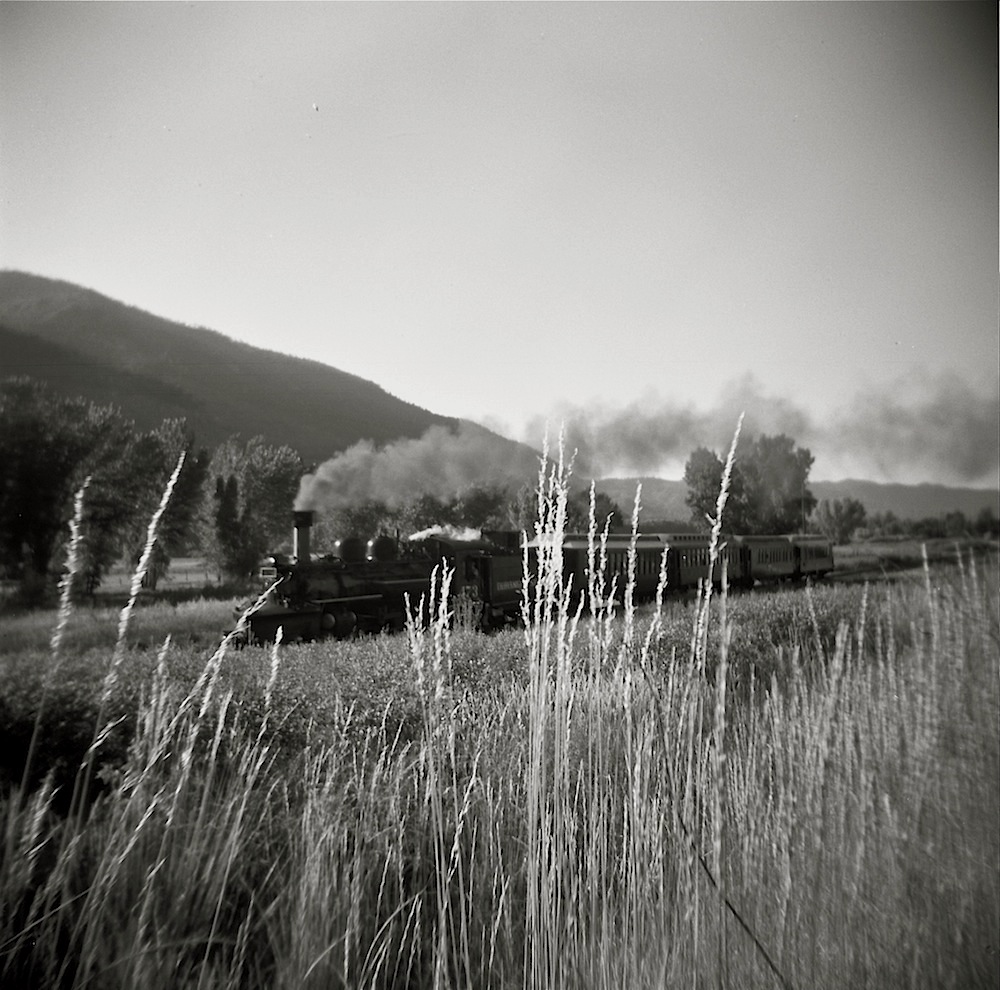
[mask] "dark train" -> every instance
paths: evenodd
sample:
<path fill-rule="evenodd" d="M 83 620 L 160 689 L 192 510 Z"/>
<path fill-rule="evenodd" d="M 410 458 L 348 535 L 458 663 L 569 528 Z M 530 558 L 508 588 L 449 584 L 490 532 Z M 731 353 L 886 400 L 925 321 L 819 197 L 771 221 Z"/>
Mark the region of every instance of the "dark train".
<path fill-rule="evenodd" d="M 720 585 L 724 566 L 729 586 L 751 588 L 757 583 L 763 584 L 823 577 L 833 569 L 832 543 L 823 537 L 807 535 L 768 536 L 742 536 L 725 534 L 712 575 L 713 583 Z M 670 593 L 695 589 L 708 577 L 710 558 L 710 540 L 707 534 L 637 534 L 635 545 L 634 595 L 637 601 L 655 597 L 662 565 L 666 567 L 666 588 Z M 566 535 L 562 545 L 564 583 L 570 582 L 573 589 L 586 589 L 589 562 L 588 539 L 587 535 Z M 628 578 L 631 535 L 609 536 L 606 547 L 605 582 L 607 588 L 616 577 L 619 595 L 624 591 Z"/>
<path fill-rule="evenodd" d="M 484 630 L 519 621 L 521 612 L 523 556 L 518 533 L 494 533 L 481 540 L 452 539 L 442 535 L 402 542 L 384 535 L 366 542 L 358 538 L 340 539 L 329 556 L 313 557 L 309 546 L 313 513 L 295 511 L 293 556 L 272 556 L 260 572 L 264 583 L 275 586 L 260 609 L 248 619 L 245 642 L 272 643 L 280 626 L 284 641 L 311 640 L 404 628 L 408 603 L 412 609 L 429 593 L 432 571 L 443 563 L 453 571 L 451 594 L 464 601 L 467 611 Z M 735 587 L 824 576 L 833 569 L 832 544 L 818 536 L 726 536 L 711 579 L 719 584 L 724 560 L 729 584 Z M 653 599 L 665 559 L 667 591 L 671 593 L 696 589 L 708 575 L 710 542 L 707 535 L 658 533 L 636 536 L 634 594 L 637 601 Z M 588 536 L 567 534 L 562 542 L 563 580 L 577 596 L 588 587 Z M 616 579 L 619 598 L 626 588 L 631 535 L 611 535 L 606 542 L 605 587 Z M 538 556 L 538 540 L 528 543 L 529 569 Z"/>
<path fill-rule="evenodd" d="M 494 628 L 519 618 L 522 587 L 522 554 L 488 540 L 461 540 L 438 536 L 403 542 L 384 535 L 368 541 L 353 537 L 338 541 L 332 554 L 314 558 L 310 552 L 311 512 L 295 511 L 293 557 L 275 555 L 259 572 L 266 585 L 277 584 L 263 605 L 249 618 L 247 639 L 252 642 L 272 642 L 280 625 L 285 641 L 349 637 L 356 632 L 369 633 L 404 628 L 408 606 L 414 610 L 429 591 L 432 572 L 443 563 L 453 570 L 451 594 L 461 596 L 476 613 L 483 628 Z"/>

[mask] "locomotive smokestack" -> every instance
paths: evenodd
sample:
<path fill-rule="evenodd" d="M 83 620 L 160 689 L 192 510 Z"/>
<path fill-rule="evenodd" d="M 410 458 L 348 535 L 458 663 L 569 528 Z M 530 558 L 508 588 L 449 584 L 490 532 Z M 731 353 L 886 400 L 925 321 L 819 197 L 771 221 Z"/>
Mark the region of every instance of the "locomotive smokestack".
<path fill-rule="evenodd" d="M 308 563 L 310 559 L 310 534 L 314 515 L 312 511 L 297 511 L 293 511 L 293 551 L 298 563 Z"/>

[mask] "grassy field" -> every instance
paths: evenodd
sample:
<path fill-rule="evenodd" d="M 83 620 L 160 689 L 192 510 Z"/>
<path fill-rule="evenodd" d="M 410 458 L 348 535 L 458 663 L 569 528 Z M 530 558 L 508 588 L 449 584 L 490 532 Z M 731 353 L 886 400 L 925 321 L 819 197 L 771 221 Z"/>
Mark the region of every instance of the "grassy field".
<path fill-rule="evenodd" d="M 117 613 L 77 615 L 56 648 L 33 616 L 4 621 L 0 705 L 3 842 L 0 867 L 0 984 L 30 987 L 749 987 L 996 987 L 1000 895 L 1000 581 L 996 560 L 968 557 L 950 564 L 929 563 L 889 584 L 850 583 L 622 609 L 601 598 L 586 619 L 569 615 L 551 564 L 526 628 L 488 637 L 448 626 L 447 615 L 404 636 L 234 652 L 215 647 L 232 602 L 139 608 L 119 645 Z"/>
<path fill-rule="evenodd" d="M 996 541 L 968 538 L 921 541 L 901 538 L 890 540 L 871 540 L 834 547 L 835 580 L 883 580 L 914 575 L 923 569 L 925 563 L 955 566 L 970 558 L 989 558 L 995 556 L 997 549 Z"/>

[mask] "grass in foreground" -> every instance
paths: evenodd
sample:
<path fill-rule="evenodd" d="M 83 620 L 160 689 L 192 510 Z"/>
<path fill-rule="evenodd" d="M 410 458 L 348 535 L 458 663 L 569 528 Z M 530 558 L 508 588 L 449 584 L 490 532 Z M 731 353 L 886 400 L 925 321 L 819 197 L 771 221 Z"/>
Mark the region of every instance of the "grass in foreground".
<path fill-rule="evenodd" d="M 645 617 L 599 602 L 587 621 L 568 614 L 555 557 L 526 630 L 489 639 L 449 630 L 446 616 L 394 640 L 215 655 L 197 664 L 191 647 L 102 659 L 116 692 L 101 706 L 104 679 L 91 685 L 90 735 L 131 710 L 85 760 L 99 778 L 87 799 L 62 811 L 49 786 L 5 789 L 0 874 L 0 983 L 25 986 L 171 987 L 488 986 L 993 987 L 1000 913 L 1000 646 L 997 568 L 969 564 L 940 581 L 932 568 L 919 583 L 731 600 L 717 597 L 700 623 L 698 609 L 661 610 Z M 558 478 L 547 491 L 550 529 L 559 530 L 564 490 Z"/>

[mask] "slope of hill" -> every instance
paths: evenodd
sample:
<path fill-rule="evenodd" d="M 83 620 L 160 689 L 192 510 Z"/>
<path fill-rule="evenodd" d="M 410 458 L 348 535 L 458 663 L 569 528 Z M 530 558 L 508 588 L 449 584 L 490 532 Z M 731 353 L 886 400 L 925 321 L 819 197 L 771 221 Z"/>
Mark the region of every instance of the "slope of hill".
<path fill-rule="evenodd" d="M 630 517 L 638 483 L 642 483 L 640 520 L 673 520 L 678 522 L 688 520 L 691 514 L 685 502 L 687 487 L 684 482 L 650 477 L 637 477 L 625 479 L 603 479 L 596 482 L 596 490 L 608 496 Z"/>
<path fill-rule="evenodd" d="M 271 443 L 295 446 L 306 461 L 321 461 L 365 437 L 379 444 L 403 437 L 419 437 L 432 425 L 454 426 L 457 422 L 393 397 L 374 383 L 320 363 L 255 348 L 206 329 L 188 327 L 109 299 L 102 294 L 67 283 L 15 271 L 0 271 L 0 348 L 3 376 L 25 374 L 44 381 L 58 391 L 116 405 L 143 427 L 152 427 L 165 417 L 186 416 L 200 444 L 212 447 L 231 434 L 262 435 Z"/>

